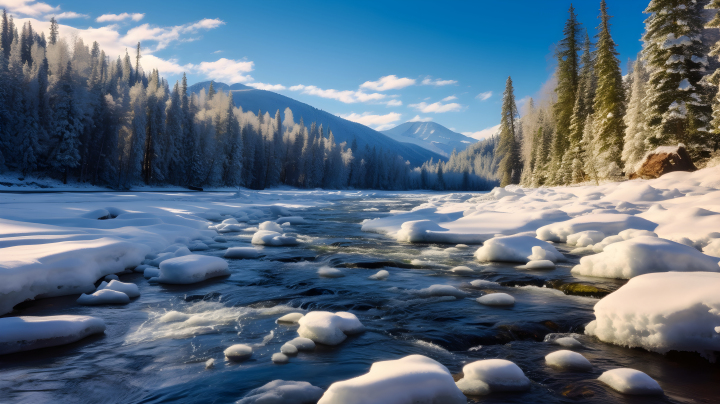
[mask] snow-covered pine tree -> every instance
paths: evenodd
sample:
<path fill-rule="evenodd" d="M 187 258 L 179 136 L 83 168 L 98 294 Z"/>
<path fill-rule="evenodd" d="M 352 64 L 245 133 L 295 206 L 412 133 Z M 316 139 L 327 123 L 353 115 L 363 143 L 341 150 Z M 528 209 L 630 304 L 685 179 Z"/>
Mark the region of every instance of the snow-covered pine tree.
<path fill-rule="evenodd" d="M 57 84 L 53 97 L 54 125 L 52 129 L 52 134 L 58 143 L 53 153 L 52 165 L 63 173 L 63 181 L 66 185 L 70 168 L 77 167 L 80 163 L 80 155 L 79 151 L 80 145 L 79 138 L 82 125 L 80 118 L 81 113 L 78 109 L 74 99 L 74 90 L 71 77 L 72 71 L 71 63 L 68 60 L 68 64 Z"/>
<path fill-rule="evenodd" d="M 571 120 L 568 150 L 567 150 L 563 160 L 565 166 L 569 167 L 569 178 L 566 178 L 565 183 L 571 182 L 576 183 L 582 181 L 584 174 L 582 170 L 584 152 L 581 147 L 581 143 L 586 117 L 593 109 L 596 82 L 595 77 L 594 66 L 591 49 L 592 44 L 586 30 L 583 45 L 583 52 L 580 60 L 582 65 L 579 76 L 577 94 Z"/>
<path fill-rule="evenodd" d="M 49 44 L 54 45 L 55 45 L 58 39 L 59 31 L 59 25 L 57 21 L 53 15 L 50 20 L 50 29 Z"/>
<path fill-rule="evenodd" d="M 715 87 L 713 91 L 709 91 L 710 94 L 716 93 L 712 101 L 712 121 L 710 125 L 710 131 L 712 135 L 710 140 L 709 145 L 714 151 L 720 149 L 720 91 L 718 91 L 718 87 L 720 87 L 720 69 L 718 69 L 707 78 L 707 81 Z M 706 28 L 720 28 L 720 12 L 716 12 L 714 18 L 706 24 Z M 709 56 L 720 57 L 720 41 L 718 41 L 710 48 Z M 705 8 L 709 9 L 720 10 L 720 0 L 712 0 Z"/>
<path fill-rule="evenodd" d="M 227 141 L 227 154 L 224 178 L 225 185 L 231 187 L 236 187 L 241 185 L 242 181 L 242 177 L 243 161 L 242 163 L 243 151 L 242 134 L 238 120 L 235 114 L 235 107 L 231 93 L 229 93 L 228 99 L 227 116 L 227 127 L 225 132 Z"/>
<path fill-rule="evenodd" d="M 185 159 L 186 155 L 183 148 L 185 140 L 185 136 L 183 128 L 185 119 L 183 115 L 182 102 L 180 96 L 180 90 L 179 83 L 176 82 L 173 89 L 169 104 L 166 110 L 166 116 L 165 129 L 169 141 L 167 150 L 166 151 L 168 158 L 167 162 L 169 167 L 167 179 L 170 183 L 179 185 L 183 184 L 187 176 L 186 169 L 188 165 Z"/>
<path fill-rule="evenodd" d="M 520 154 L 519 145 L 517 139 L 517 127 L 518 110 L 515 102 L 514 91 L 511 77 L 508 77 L 503 95 L 503 100 L 501 109 L 500 140 L 498 146 L 498 152 L 502 157 L 499 170 L 500 184 L 503 187 L 510 184 L 518 184 L 520 179 L 522 164 L 520 160 Z"/>
<path fill-rule="evenodd" d="M 708 97 L 708 90 L 701 80 L 706 73 L 707 59 L 707 47 L 703 43 L 701 35 L 703 27 L 701 2 L 694 0 L 653 0 L 644 12 L 651 14 L 645 21 L 646 31 L 643 37 L 644 44 L 643 57 L 646 62 L 650 77 L 646 99 L 648 110 L 648 129 L 651 134 L 649 140 L 650 146 L 685 144 L 693 158 L 704 156 L 711 142 L 710 125 L 712 111 Z"/>
<path fill-rule="evenodd" d="M 597 143 L 595 140 L 594 114 L 588 115 L 584 126 L 583 137 L 581 142 L 584 153 L 584 159 L 583 170 L 588 176 L 592 180 L 599 186 L 599 172 L 598 159 L 597 157 L 599 153 Z"/>
<path fill-rule="evenodd" d="M 621 158 L 624 164 L 624 172 L 628 175 L 636 171 L 636 166 L 640 161 L 648 149 L 648 142 L 649 134 L 646 127 L 647 117 L 647 107 L 645 103 L 647 81 L 648 77 L 646 69 L 640 54 L 633 65 L 632 82 L 629 101 L 626 113 L 624 118 L 626 127 L 625 131 L 624 144 Z"/>

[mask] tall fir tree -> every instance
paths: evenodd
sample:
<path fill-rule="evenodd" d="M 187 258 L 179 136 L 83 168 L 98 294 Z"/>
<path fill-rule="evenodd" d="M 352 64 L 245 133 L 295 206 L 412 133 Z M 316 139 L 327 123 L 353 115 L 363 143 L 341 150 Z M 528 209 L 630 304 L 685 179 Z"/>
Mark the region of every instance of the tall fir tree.
<path fill-rule="evenodd" d="M 519 115 L 515 101 L 513 85 L 511 77 L 508 77 L 503 95 L 502 108 L 501 108 L 500 139 L 498 146 L 498 152 L 502 159 L 500 163 L 499 174 L 501 187 L 511 184 L 518 184 L 520 179 L 522 164 L 520 157 L 520 149 L 517 137 L 518 136 L 517 119 Z"/>
<path fill-rule="evenodd" d="M 59 25 L 57 21 L 53 15 L 50 20 L 50 29 L 49 44 L 54 46 L 57 42 L 59 34 Z"/>
<path fill-rule="evenodd" d="M 720 69 L 716 69 L 714 73 L 708 78 L 708 82 L 715 88 L 708 91 L 715 94 L 712 101 L 712 121 L 710 125 L 711 138 L 708 145 L 716 152 L 720 147 L 720 91 L 718 91 L 720 87 Z M 720 28 L 720 12 L 716 12 L 714 18 L 706 24 L 706 28 Z M 720 57 L 720 40 L 710 48 L 709 56 Z M 708 9 L 720 10 L 720 0 L 713 0 L 705 7 Z"/>
<path fill-rule="evenodd" d="M 644 62 L 643 62 L 639 54 L 638 58 L 633 65 L 632 82 L 627 110 L 624 118 L 626 127 L 625 131 L 624 144 L 621 158 L 624 164 L 624 172 L 628 175 L 636 171 L 636 166 L 641 160 L 648 149 L 649 134 L 646 127 L 647 119 L 647 107 L 645 103 L 646 91 L 648 77 Z"/>
<path fill-rule="evenodd" d="M 57 141 L 57 145 L 53 155 L 53 165 L 63 173 L 63 182 L 67 184 L 67 181 L 70 169 L 77 167 L 80 163 L 80 144 L 79 140 L 82 127 L 79 109 L 74 96 L 74 90 L 71 77 L 72 71 L 71 63 L 68 61 L 67 67 L 64 71 L 57 85 L 53 103 L 54 119 L 53 135 Z"/>

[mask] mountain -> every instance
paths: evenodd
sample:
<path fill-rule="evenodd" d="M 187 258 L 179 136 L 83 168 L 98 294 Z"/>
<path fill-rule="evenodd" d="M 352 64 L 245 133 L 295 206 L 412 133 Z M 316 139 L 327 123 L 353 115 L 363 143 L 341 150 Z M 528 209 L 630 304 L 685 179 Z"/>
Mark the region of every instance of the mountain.
<path fill-rule="evenodd" d="M 412 143 L 446 157 L 450 156 L 454 149 L 459 152 L 465 149 L 470 145 L 477 142 L 477 139 L 472 138 L 453 131 L 435 122 L 408 122 L 388 130 L 380 132 L 400 142 Z"/>
<path fill-rule="evenodd" d="M 337 143 L 346 142 L 350 146 L 355 138 L 360 150 L 364 149 L 365 145 L 374 146 L 387 150 L 392 150 L 410 162 L 412 166 L 418 166 L 432 158 L 447 160 L 439 153 L 428 150 L 419 145 L 411 143 L 403 143 L 361 124 L 349 121 L 301 102 L 274 92 L 260 90 L 241 84 L 228 85 L 223 83 L 213 82 L 215 90 L 232 91 L 234 103 L 245 111 L 256 111 L 268 112 L 273 116 L 278 109 L 283 115 L 285 108 L 291 108 L 295 122 L 299 122 L 302 117 L 307 127 L 313 122 L 323 125 L 324 129 L 331 128 Z M 210 81 L 195 84 L 188 87 L 188 92 L 198 93 L 203 89 L 209 89 Z"/>

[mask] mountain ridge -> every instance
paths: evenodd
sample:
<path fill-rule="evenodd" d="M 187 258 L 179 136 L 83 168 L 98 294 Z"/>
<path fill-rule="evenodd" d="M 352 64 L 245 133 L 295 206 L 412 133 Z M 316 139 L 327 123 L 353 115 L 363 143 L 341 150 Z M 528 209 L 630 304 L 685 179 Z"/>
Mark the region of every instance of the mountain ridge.
<path fill-rule="evenodd" d="M 464 150 L 470 145 L 477 142 L 478 140 L 453 131 L 438 123 L 432 122 L 410 121 L 380 132 L 398 141 L 408 143 L 412 143 L 441 155 L 448 157 L 455 150 L 459 152 Z"/>

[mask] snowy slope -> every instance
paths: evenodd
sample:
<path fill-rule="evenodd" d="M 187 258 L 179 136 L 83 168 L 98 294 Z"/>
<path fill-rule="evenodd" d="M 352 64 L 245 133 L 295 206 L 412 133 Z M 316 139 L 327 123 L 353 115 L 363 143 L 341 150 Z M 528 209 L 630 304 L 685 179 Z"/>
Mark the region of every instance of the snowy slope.
<path fill-rule="evenodd" d="M 228 85 L 216 82 L 213 87 L 218 90 L 232 91 L 235 104 L 245 110 L 257 113 L 258 109 L 264 113 L 269 111 L 272 116 L 278 109 L 283 113 L 284 109 L 288 107 L 292 110 L 295 122 L 299 122 L 301 116 L 308 127 L 313 121 L 331 129 L 338 143 L 345 142 L 350 145 L 355 138 L 361 151 L 367 145 L 395 151 L 414 166 L 418 166 L 428 160 L 442 158 L 439 152 L 430 151 L 416 144 L 402 143 L 368 127 L 339 117 L 288 97 L 269 91 L 259 90 L 240 84 Z M 211 82 L 201 82 L 188 87 L 188 92 L 198 92 L 202 89 L 208 89 Z"/>
<path fill-rule="evenodd" d="M 455 148 L 459 153 L 473 143 L 477 142 L 477 140 L 453 131 L 435 122 L 407 122 L 394 128 L 380 132 L 398 141 L 408 143 L 412 143 L 444 156 L 449 156 Z"/>

